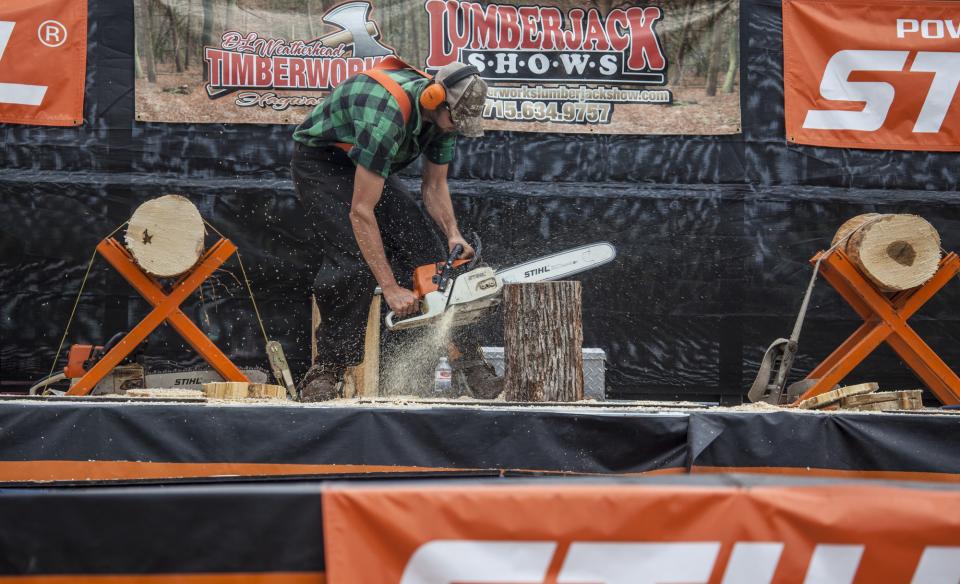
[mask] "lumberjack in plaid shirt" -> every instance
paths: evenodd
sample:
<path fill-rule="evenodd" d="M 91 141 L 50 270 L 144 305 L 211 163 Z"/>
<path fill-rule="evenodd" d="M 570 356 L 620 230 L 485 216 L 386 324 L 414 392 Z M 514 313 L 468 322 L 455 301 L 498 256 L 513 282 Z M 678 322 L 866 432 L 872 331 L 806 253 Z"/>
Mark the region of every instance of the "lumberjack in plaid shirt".
<path fill-rule="evenodd" d="M 474 68 L 456 62 L 441 68 L 433 81 L 395 59 L 387 59 L 376 69 L 346 80 L 312 111 L 292 135 L 296 143 L 292 164 L 294 185 L 316 232 L 322 259 L 313 289 L 323 323 L 315 332 L 319 358 L 300 384 L 301 401 L 330 399 L 341 395 L 344 368 L 361 362 L 366 314 L 375 287 L 379 286 L 388 305 L 400 317 L 416 313 L 420 302 L 408 286 L 414 267 L 438 261 L 458 244 L 464 246 L 464 259 L 475 253 L 459 231 L 447 183 L 448 164 L 453 160 L 457 134 L 481 136 L 482 111 L 487 87 Z M 478 343 L 468 332 L 459 332 L 449 352 L 456 393 L 495 398 L 503 386 L 483 358 Z M 423 154 L 424 159 L 421 193 L 426 213 L 395 174 Z"/>
<path fill-rule="evenodd" d="M 355 164 L 362 166 L 386 178 L 411 163 L 422 153 L 431 162 L 438 165 L 449 164 L 453 160 L 457 134 L 444 132 L 434 124 L 425 123 L 418 108 L 412 108 L 409 122 L 404 123 L 400 107 L 386 88 L 375 80 L 365 75 L 359 75 L 342 84 L 313 111 L 295 131 L 294 140 L 303 144 L 315 147 L 330 143 L 347 143 L 353 145 L 348 154 Z M 416 103 L 429 81 L 413 70 L 400 70 L 388 72 L 409 95 L 412 103 Z"/>

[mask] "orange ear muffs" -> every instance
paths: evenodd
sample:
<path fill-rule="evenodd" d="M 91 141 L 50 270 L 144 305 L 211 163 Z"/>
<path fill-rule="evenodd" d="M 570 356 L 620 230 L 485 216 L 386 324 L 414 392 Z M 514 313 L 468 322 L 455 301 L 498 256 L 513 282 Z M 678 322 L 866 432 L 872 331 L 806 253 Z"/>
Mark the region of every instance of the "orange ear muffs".
<path fill-rule="evenodd" d="M 451 73 L 451 75 L 439 82 L 432 79 L 430 83 L 421 94 L 420 103 L 426 110 L 435 110 L 441 106 L 446 100 L 447 96 L 446 92 L 448 87 L 452 87 L 464 79 L 476 75 L 480 75 L 478 69 L 471 64 Z"/>
<path fill-rule="evenodd" d="M 446 101 L 446 90 L 442 83 L 431 81 L 429 85 L 422 91 L 420 98 L 420 102 L 421 106 L 428 110 L 436 110 Z"/>

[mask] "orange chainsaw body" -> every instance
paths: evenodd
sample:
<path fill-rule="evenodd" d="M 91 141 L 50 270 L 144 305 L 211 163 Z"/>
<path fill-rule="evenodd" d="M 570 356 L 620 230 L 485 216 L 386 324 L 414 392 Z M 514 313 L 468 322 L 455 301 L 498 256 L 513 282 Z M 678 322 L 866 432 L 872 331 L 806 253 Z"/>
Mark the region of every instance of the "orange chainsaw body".
<path fill-rule="evenodd" d="M 99 346 L 75 344 L 70 347 L 68 354 L 67 365 L 64 370 L 65 376 L 71 379 L 78 378 L 83 376 L 89 366 L 88 361 L 93 357 L 97 357 L 104 352 L 104 346 Z M 99 355 L 94 355 L 95 351 Z"/>
<path fill-rule="evenodd" d="M 445 262 L 438 262 L 420 266 L 414 270 L 412 290 L 417 297 L 423 299 L 428 293 L 439 290 L 439 284 L 434 281 L 434 277 L 440 274 Z M 455 268 L 467 264 L 472 260 L 466 259 L 453 260 L 452 267 Z"/>

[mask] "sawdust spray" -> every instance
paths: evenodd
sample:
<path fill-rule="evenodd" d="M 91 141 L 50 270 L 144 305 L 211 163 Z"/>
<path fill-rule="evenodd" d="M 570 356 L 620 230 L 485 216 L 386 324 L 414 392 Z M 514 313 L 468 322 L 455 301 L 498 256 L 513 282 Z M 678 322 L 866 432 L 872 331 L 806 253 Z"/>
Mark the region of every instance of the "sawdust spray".
<path fill-rule="evenodd" d="M 406 331 L 402 338 L 398 336 L 385 347 L 382 357 L 381 382 L 381 394 L 391 396 L 411 395 L 421 397 L 432 397 L 434 373 L 439 358 L 446 355 L 448 345 L 452 337 L 455 309 L 451 307 L 434 323 L 421 328 Z"/>

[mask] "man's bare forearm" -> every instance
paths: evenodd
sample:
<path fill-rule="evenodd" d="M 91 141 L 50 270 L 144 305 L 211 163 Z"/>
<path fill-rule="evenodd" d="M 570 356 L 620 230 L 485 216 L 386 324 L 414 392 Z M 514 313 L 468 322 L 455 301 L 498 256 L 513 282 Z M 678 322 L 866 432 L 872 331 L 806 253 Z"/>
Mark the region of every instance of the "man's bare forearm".
<path fill-rule="evenodd" d="M 350 214 L 353 231 L 362 255 L 374 276 L 379 286 L 384 290 L 398 285 L 391 267 L 387 261 L 377 221 L 373 213 L 358 212 L 354 210 Z"/>
<path fill-rule="evenodd" d="M 441 185 L 429 186 L 425 185 L 423 189 L 423 194 L 425 206 L 428 213 L 441 229 L 448 238 L 461 236 L 453 209 L 449 191 L 445 182 Z"/>
<path fill-rule="evenodd" d="M 447 182 L 448 165 L 439 165 L 425 160 L 423 181 L 421 189 L 424 202 L 427 212 L 448 238 L 461 237 L 454 212 Z"/>
<path fill-rule="evenodd" d="M 361 253 L 380 287 L 384 290 L 398 286 L 394 273 L 387 259 L 374 209 L 381 196 L 384 182 L 383 178 L 358 165 L 355 176 L 354 191 L 350 214 L 351 225 Z"/>
<path fill-rule="evenodd" d="M 419 300 L 413 292 L 400 286 L 386 257 L 382 239 L 375 213 L 375 208 L 382 195 L 385 180 L 381 177 L 360 165 L 356 167 L 353 197 L 350 212 L 351 225 L 359 248 L 363 257 L 381 288 L 385 299 L 391 310 L 401 317 L 415 313 L 419 305 Z"/>

